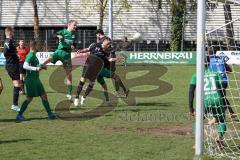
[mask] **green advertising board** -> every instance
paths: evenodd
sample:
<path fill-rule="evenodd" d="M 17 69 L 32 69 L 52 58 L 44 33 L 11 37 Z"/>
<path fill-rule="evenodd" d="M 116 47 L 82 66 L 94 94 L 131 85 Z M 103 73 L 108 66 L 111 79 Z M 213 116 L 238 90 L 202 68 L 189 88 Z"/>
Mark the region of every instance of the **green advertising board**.
<path fill-rule="evenodd" d="M 196 64 L 196 51 L 182 51 L 178 52 L 174 51 L 173 52 L 169 51 L 161 52 L 132 52 L 124 51 L 122 53 L 126 59 L 126 62 L 129 64 L 135 63 L 148 64 Z"/>

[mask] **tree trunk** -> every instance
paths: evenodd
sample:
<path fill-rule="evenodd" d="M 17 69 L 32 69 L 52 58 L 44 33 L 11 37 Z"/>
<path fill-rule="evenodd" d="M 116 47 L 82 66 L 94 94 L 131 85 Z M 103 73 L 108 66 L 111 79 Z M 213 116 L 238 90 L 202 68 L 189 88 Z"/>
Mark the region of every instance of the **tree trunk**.
<path fill-rule="evenodd" d="M 105 14 L 104 15 L 105 10 L 108 0 L 99 0 L 100 5 L 99 8 L 99 14 L 100 18 L 99 16 L 100 20 L 99 18 L 99 24 L 98 28 L 101 29 L 102 29 L 103 25 L 104 18 Z"/>
<path fill-rule="evenodd" d="M 227 45 L 230 50 L 235 49 L 234 35 L 233 24 L 231 23 L 227 25 L 226 26 L 226 39 Z M 226 4 L 222 7 L 224 8 L 225 24 L 226 24 L 232 21 L 231 7 L 230 4 Z"/>
<path fill-rule="evenodd" d="M 36 1 L 38 0 L 32 0 L 34 12 L 34 40 L 38 42 L 39 42 L 39 24 L 38 11 L 37 2 Z"/>
<path fill-rule="evenodd" d="M 103 4 L 103 0 L 100 0 L 100 8 L 99 13 L 100 11 L 99 16 L 100 16 L 99 19 L 100 17 L 99 22 L 99 29 L 102 29 L 104 16 Z"/>

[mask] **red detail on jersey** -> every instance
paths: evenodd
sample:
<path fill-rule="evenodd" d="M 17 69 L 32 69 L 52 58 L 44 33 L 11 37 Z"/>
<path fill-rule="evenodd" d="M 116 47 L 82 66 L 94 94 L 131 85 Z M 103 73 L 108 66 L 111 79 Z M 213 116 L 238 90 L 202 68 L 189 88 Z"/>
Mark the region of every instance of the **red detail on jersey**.
<path fill-rule="evenodd" d="M 22 49 L 19 47 L 17 47 L 17 53 L 19 57 L 19 62 L 24 62 L 28 53 L 29 53 L 29 49 L 25 47 L 26 48 Z"/>

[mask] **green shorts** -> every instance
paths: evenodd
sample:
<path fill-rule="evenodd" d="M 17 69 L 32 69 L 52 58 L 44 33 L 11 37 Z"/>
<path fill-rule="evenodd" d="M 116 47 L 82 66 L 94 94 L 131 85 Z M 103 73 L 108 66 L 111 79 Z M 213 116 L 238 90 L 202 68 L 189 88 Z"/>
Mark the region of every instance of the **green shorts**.
<path fill-rule="evenodd" d="M 26 91 L 26 95 L 29 97 L 35 97 L 42 96 L 46 94 L 45 90 L 39 78 L 35 78 L 35 77 L 33 78 L 26 78 L 24 82 L 25 83 Z"/>
<path fill-rule="evenodd" d="M 97 78 L 97 82 L 102 85 L 106 83 L 105 82 L 104 78 L 112 78 L 113 74 L 114 73 L 109 70 L 110 69 L 105 68 L 102 68 L 102 69 L 99 74 Z"/>
<path fill-rule="evenodd" d="M 57 61 L 61 61 L 62 62 L 64 67 L 72 67 L 71 57 L 71 53 L 67 52 L 63 50 L 57 49 L 52 55 L 51 53 L 51 57 L 53 60 L 54 65 Z"/>

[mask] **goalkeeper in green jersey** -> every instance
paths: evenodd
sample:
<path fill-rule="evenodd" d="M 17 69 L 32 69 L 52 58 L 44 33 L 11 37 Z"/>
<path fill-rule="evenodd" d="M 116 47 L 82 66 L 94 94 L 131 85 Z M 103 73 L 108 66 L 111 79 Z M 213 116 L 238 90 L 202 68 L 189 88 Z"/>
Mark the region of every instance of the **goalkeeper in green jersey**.
<path fill-rule="evenodd" d="M 70 101 L 72 99 L 72 95 L 71 97 L 72 91 L 72 68 L 71 55 L 71 51 L 76 48 L 76 42 L 77 36 L 76 32 L 77 26 L 77 21 L 73 20 L 70 20 L 68 23 L 67 29 L 59 30 L 61 31 L 57 32 L 57 36 L 59 40 L 59 44 L 57 49 L 51 56 L 51 57 L 46 60 L 43 64 L 44 65 L 45 65 L 51 62 L 54 63 L 58 62 L 56 61 L 61 61 L 66 72 L 67 76 L 67 97 Z"/>
<path fill-rule="evenodd" d="M 223 139 L 223 136 L 226 131 L 225 114 L 224 104 L 221 93 L 222 88 L 221 87 L 221 78 L 217 72 L 214 72 L 208 69 L 207 69 L 204 74 L 204 117 L 208 116 L 206 115 L 208 114 L 212 114 L 213 118 L 209 120 L 208 124 L 212 126 L 216 125 L 218 135 L 215 139 L 216 143 L 220 146 L 224 145 L 223 144 L 221 140 Z M 189 89 L 189 113 L 194 116 L 195 116 L 195 112 L 193 106 L 194 93 L 196 86 L 196 75 L 195 73 L 192 77 Z"/>
<path fill-rule="evenodd" d="M 26 79 L 25 77 L 26 94 L 27 96 L 25 101 L 22 104 L 19 112 L 17 116 L 16 117 L 17 120 L 25 120 L 25 118 L 23 115 L 24 112 L 31 101 L 32 101 L 33 97 L 38 97 L 40 96 L 42 100 L 42 103 L 44 107 L 48 114 L 49 119 L 54 119 L 57 117 L 56 116 L 52 111 L 50 108 L 49 101 L 48 103 L 47 95 L 43 86 L 39 78 L 39 72 L 44 69 L 46 69 L 46 67 L 42 66 L 43 67 L 39 67 L 39 62 L 36 56 L 37 49 L 36 47 L 37 45 L 35 41 L 32 41 L 30 44 L 30 51 L 27 56 L 24 63 L 23 68 L 26 69 Z"/>

